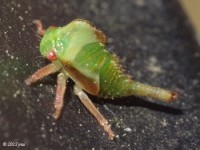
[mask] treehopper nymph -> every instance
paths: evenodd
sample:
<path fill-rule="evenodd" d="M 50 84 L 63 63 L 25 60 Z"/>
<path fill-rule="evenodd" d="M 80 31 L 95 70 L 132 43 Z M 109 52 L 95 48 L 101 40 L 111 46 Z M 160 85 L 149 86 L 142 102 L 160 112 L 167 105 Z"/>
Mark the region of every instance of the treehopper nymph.
<path fill-rule="evenodd" d="M 131 79 L 123 71 L 118 62 L 118 58 L 114 54 L 110 54 L 106 49 L 105 46 L 107 39 L 104 33 L 87 21 L 79 19 L 77 19 L 62 27 L 56 27 L 52 26 L 45 30 L 43 29 L 42 24 L 38 19 L 34 21 L 37 27 L 38 34 L 43 37 L 40 43 L 40 54 L 52 62 L 46 66 L 40 69 L 30 76 L 25 82 L 28 85 L 35 82 L 52 73 L 59 72 L 57 79 L 57 84 L 56 95 L 54 103 L 55 111 L 53 115 L 55 119 L 59 118 L 63 105 L 64 95 L 68 78 L 71 78 L 74 82 L 74 92 L 83 104 L 98 121 L 107 133 L 110 139 L 114 139 L 115 135 L 107 121 L 90 100 L 86 93 L 103 98 L 113 99 L 132 95 L 149 97 L 166 102 L 171 102 L 177 98 L 177 94 L 173 92 L 156 87 L 150 86 Z"/>

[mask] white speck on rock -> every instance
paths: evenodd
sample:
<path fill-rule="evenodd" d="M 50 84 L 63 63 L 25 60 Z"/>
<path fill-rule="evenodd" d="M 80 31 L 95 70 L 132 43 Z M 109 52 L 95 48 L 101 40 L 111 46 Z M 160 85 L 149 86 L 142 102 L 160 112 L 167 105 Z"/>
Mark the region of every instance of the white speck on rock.
<path fill-rule="evenodd" d="M 167 126 L 168 123 L 167 122 L 165 118 L 164 119 L 161 123 L 162 123 L 163 127 Z"/>
<path fill-rule="evenodd" d="M 124 129 L 124 131 L 129 132 L 133 131 L 132 130 L 132 129 L 128 127 Z"/>
<path fill-rule="evenodd" d="M 154 73 L 163 73 L 164 71 L 158 63 L 157 60 L 157 58 L 153 56 L 152 55 L 149 59 L 149 64 L 148 62 L 147 68 L 148 70 Z"/>
<path fill-rule="evenodd" d="M 21 16 L 18 17 L 20 18 L 18 19 L 23 20 L 23 17 Z"/>

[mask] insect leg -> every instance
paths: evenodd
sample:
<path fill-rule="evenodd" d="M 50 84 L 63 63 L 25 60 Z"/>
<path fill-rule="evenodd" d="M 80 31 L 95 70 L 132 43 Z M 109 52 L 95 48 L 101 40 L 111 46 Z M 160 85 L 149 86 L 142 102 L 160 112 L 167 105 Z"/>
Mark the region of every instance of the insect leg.
<path fill-rule="evenodd" d="M 31 85 L 29 84 L 33 83 L 42 78 L 59 70 L 61 68 L 60 64 L 56 63 L 52 63 L 40 69 L 33 74 L 28 78 L 25 80 L 25 82 L 27 85 Z"/>
<path fill-rule="evenodd" d="M 45 29 L 43 29 L 43 26 L 41 21 L 39 20 L 35 20 L 32 22 L 36 25 L 38 34 L 42 36 L 45 34 Z"/>
<path fill-rule="evenodd" d="M 60 117 L 61 109 L 62 111 L 64 100 L 64 95 L 66 88 L 66 81 L 68 77 L 69 76 L 67 76 L 62 72 L 60 73 L 59 74 L 57 78 L 57 84 L 56 95 L 54 103 L 55 111 L 53 115 L 54 118 L 57 119 Z"/>
<path fill-rule="evenodd" d="M 75 84 L 74 89 L 75 94 L 79 97 L 81 101 L 84 105 L 90 112 L 99 122 L 106 132 L 107 132 L 110 139 L 113 140 L 115 136 L 114 132 L 112 131 L 110 125 L 109 126 L 108 122 L 98 110 L 91 101 L 88 97 L 84 91 L 82 91 L 82 89 L 78 87 L 79 86 Z"/>

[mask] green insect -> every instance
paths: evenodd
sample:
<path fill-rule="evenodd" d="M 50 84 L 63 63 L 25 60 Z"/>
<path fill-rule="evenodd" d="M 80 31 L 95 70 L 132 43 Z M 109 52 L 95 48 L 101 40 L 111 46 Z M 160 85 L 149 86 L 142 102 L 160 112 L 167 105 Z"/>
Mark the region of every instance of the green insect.
<path fill-rule="evenodd" d="M 114 139 L 115 135 L 108 122 L 93 104 L 85 92 L 103 98 L 116 99 L 114 98 L 124 97 L 132 95 L 139 96 L 145 96 L 157 99 L 166 102 L 171 102 L 177 98 L 177 94 L 173 92 L 156 87 L 153 87 L 130 79 L 130 77 L 124 73 L 119 64 L 118 58 L 113 54 L 111 54 L 106 50 L 105 45 L 107 43 L 107 39 L 104 33 L 86 20 L 77 19 L 62 27 L 57 27 L 51 26 L 45 31 L 42 26 L 42 23 L 38 20 L 33 21 L 37 25 L 38 33 L 43 37 L 40 44 L 40 54 L 52 62 L 48 65 L 38 70 L 24 82 L 29 85 L 46 76 L 53 73 L 58 72 L 56 95 L 54 103 L 55 111 L 53 115 L 55 119 L 59 118 L 63 105 L 64 95 L 68 78 L 71 78 L 75 82 L 74 89 L 74 93 L 78 96 L 80 100 L 93 116 L 96 118 L 107 133 L 110 139 Z"/>

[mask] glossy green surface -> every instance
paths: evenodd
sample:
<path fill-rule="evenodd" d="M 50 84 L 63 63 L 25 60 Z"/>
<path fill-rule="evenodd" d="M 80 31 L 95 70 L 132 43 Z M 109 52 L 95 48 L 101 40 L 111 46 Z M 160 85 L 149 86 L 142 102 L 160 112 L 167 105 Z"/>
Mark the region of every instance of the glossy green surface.
<path fill-rule="evenodd" d="M 72 62 L 74 58 L 84 46 L 90 43 L 96 42 L 98 41 L 91 25 L 87 22 L 83 20 L 77 19 L 63 27 L 53 28 L 50 27 L 45 34 L 41 41 L 40 46 L 40 51 L 43 56 L 47 55 L 49 51 L 54 50 L 55 50 L 59 60 L 63 62 Z"/>

